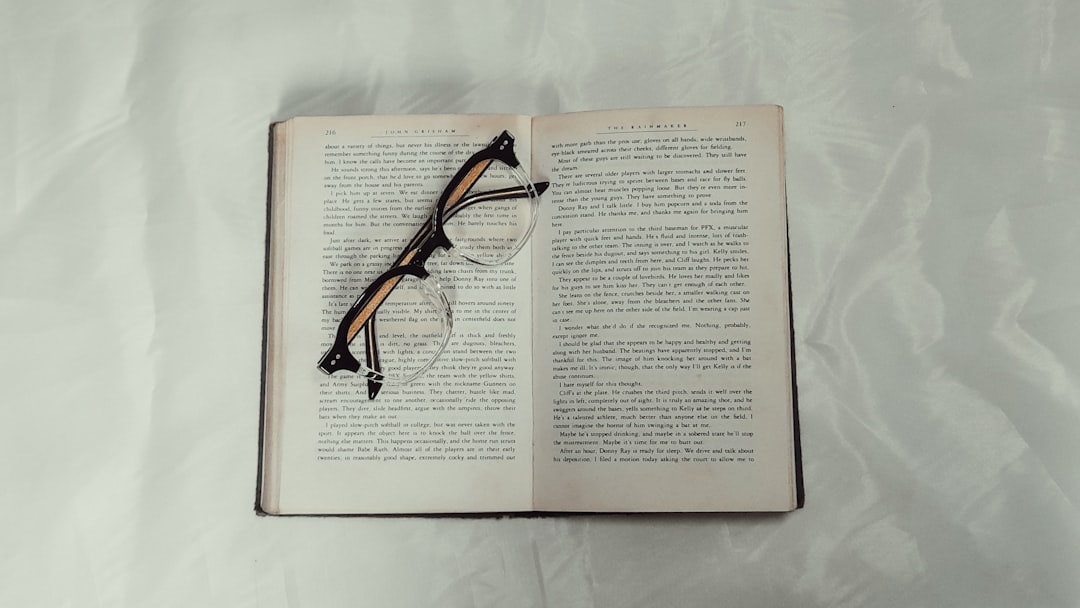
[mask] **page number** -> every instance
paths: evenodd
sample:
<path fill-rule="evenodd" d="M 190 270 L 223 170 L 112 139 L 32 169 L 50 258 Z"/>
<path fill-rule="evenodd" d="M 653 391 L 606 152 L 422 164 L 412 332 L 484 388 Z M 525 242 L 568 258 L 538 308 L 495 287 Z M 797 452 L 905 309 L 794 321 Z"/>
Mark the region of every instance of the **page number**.
<path fill-rule="evenodd" d="M 331 136 L 336 135 L 336 130 L 332 129 L 325 129 L 324 132 L 324 136 Z"/>
<path fill-rule="evenodd" d="M 745 127 L 747 123 L 748 122 L 743 120 L 741 121 L 735 121 L 735 127 Z"/>

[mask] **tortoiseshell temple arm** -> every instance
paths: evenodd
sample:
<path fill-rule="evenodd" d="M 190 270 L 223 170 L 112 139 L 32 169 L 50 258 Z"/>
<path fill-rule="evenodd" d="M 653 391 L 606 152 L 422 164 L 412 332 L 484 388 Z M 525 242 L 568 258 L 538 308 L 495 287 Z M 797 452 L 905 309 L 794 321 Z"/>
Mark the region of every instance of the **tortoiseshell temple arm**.
<path fill-rule="evenodd" d="M 481 202 L 501 200 L 510 200 L 529 197 L 531 193 L 525 188 L 520 186 L 479 193 L 467 196 L 454 203 L 449 204 L 444 213 L 444 221 L 450 219 L 458 212 L 470 206 Z M 549 182 L 545 181 L 532 183 L 536 196 L 542 195 L 549 186 Z"/>
<path fill-rule="evenodd" d="M 379 361 L 377 341 L 375 338 L 376 332 L 375 326 L 376 322 L 376 317 L 372 316 L 365 326 L 365 355 L 368 369 L 367 378 L 368 392 L 369 400 L 375 398 L 382 386 L 382 381 L 384 377 L 381 372 L 381 365 Z"/>

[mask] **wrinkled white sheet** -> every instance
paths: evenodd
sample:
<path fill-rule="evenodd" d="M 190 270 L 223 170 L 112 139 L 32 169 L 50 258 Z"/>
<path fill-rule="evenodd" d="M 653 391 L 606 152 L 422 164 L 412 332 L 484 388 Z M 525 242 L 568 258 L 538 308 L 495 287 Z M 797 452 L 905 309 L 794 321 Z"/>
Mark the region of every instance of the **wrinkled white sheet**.
<path fill-rule="evenodd" d="M 1080 46 L 1078 5 L 1061 0 L 1001 2 L 709 2 L 317 3 L 0 0 L 0 582 L 1 606 L 794 606 L 1080 606 Z M 258 518 L 253 512 L 259 390 L 267 125 L 300 114 L 503 112 L 537 114 L 597 108 L 775 103 L 785 106 L 791 253 L 807 507 L 790 515 L 610 516 L 511 518 Z"/>

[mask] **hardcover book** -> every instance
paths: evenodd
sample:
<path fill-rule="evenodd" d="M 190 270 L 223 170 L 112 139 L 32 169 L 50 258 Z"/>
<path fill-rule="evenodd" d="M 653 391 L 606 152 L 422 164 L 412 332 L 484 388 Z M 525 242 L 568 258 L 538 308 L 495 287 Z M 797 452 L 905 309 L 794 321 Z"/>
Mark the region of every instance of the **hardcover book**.
<path fill-rule="evenodd" d="M 263 392 L 257 510 L 269 514 L 425 514 L 429 513 L 789 511 L 802 505 L 802 488 L 789 289 L 782 108 L 774 106 L 581 112 L 549 116 L 473 115 L 302 117 L 272 125 Z"/>

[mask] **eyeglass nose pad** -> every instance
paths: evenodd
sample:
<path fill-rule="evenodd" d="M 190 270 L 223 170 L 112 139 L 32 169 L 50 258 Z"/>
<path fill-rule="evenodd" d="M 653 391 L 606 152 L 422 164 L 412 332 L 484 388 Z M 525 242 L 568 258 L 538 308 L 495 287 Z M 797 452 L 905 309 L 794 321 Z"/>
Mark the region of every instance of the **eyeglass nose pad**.
<path fill-rule="evenodd" d="M 442 258 L 442 262 L 469 262 L 468 258 L 456 247 L 452 247 L 448 249 L 441 250 L 440 254 Z M 447 272 L 442 274 L 448 274 Z"/>
<path fill-rule="evenodd" d="M 447 340 L 453 327 L 453 312 L 445 291 L 436 279 L 429 275 L 423 282 L 429 298 L 444 314 L 446 334 Z"/>
<path fill-rule="evenodd" d="M 442 335 L 440 341 L 432 352 L 430 359 L 420 367 L 406 377 L 388 378 L 392 384 L 403 384 L 408 383 L 418 378 L 428 371 L 440 357 L 449 342 L 453 328 L 453 312 L 445 292 L 439 282 L 429 273 L 427 276 L 417 278 L 419 288 L 423 296 L 441 316 L 442 328 Z"/>
<path fill-rule="evenodd" d="M 441 248 L 434 251 L 424 265 L 429 273 L 427 278 L 442 292 L 454 293 L 456 280 L 459 272 L 471 270 L 459 262 L 468 261 L 455 246 L 447 249 Z"/>

